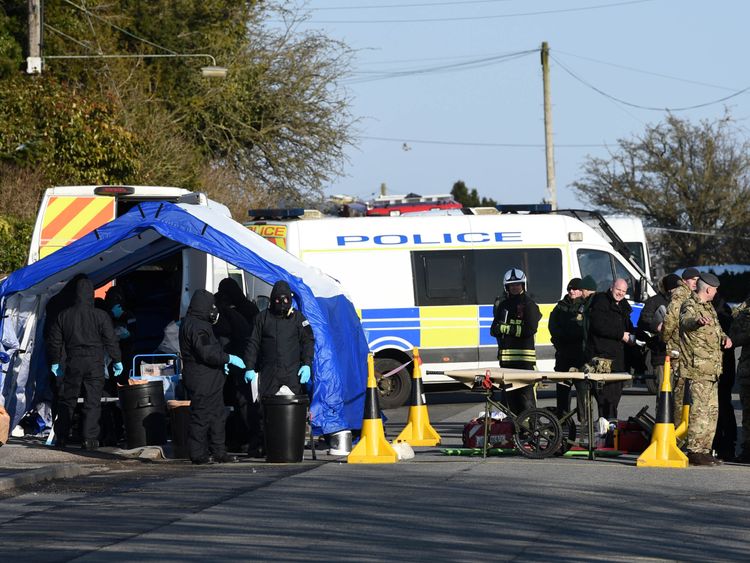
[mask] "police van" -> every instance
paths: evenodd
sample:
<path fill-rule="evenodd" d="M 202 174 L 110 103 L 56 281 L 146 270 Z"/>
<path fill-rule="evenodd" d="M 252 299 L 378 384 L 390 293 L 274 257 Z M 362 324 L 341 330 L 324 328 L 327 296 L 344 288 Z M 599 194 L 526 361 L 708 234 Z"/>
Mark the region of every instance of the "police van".
<path fill-rule="evenodd" d="M 401 405 L 409 398 L 411 381 L 408 365 L 413 347 L 420 348 L 425 383 L 452 381 L 445 377 L 425 375 L 424 371 L 497 366 L 497 343 L 490 333 L 495 297 L 503 295 L 502 277 L 509 268 L 519 268 L 527 275 L 529 295 L 538 303 L 543 315 L 536 338 L 538 368 L 551 370 L 555 359 L 548 329 L 549 314 L 564 294 L 569 279 L 592 274 L 600 291 L 608 289 L 615 277 L 628 280 L 629 299 L 635 303 L 636 315 L 649 290 L 644 276 L 586 223 L 573 217 L 553 214 L 498 214 L 418 216 L 303 219 L 303 210 L 250 210 L 250 215 L 256 219 L 246 224 L 250 229 L 341 282 L 359 312 L 370 348 L 375 353 L 375 366 L 383 409 Z"/>
<path fill-rule="evenodd" d="M 47 189 L 43 195 L 32 236 L 28 260 L 30 264 L 81 238 L 98 227 L 126 213 L 139 203 L 147 201 L 168 201 L 174 203 L 186 203 L 210 207 L 229 217 L 228 208 L 208 198 L 205 194 L 175 187 L 147 186 L 64 186 Z M 233 276 L 244 289 L 243 273 L 224 261 L 192 248 L 188 248 L 177 254 L 143 266 L 114 281 L 124 290 L 130 306 L 139 322 L 135 345 L 137 351 L 152 352 L 161 342 L 164 327 L 171 321 L 184 316 L 194 291 L 201 288 L 215 292 L 219 282 L 226 277 Z M 96 296 L 103 297 L 110 283 L 97 289 Z"/>

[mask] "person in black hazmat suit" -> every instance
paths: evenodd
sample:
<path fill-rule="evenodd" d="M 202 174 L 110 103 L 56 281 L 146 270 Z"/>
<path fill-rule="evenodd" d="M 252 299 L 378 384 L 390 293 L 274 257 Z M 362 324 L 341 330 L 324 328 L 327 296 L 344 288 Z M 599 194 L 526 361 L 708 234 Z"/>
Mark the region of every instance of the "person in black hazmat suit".
<path fill-rule="evenodd" d="M 224 384 L 224 402 L 234 410 L 227 419 L 226 428 L 227 445 L 230 451 L 239 451 L 247 446 L 250 457 L 258 457 L 262 452 L 258 451 L 257 436 L 260 432 L 256 403 L 253 403 L 251 388 L 244 380 L 245 371 L 231 365 Z M 219 314 L 219 318 L 213 329 L 225 352 L 239 356 L 243 356 L 248 348 L 252 327 L 231 303 L 228 295 L 220 291 L 215 294 L 215 301 Z"/>
<path fill-rule="evenodd" d="M 293 307 L 293 294 L 287 282 L 278 280 L 272 288 L 269 308 L 257 315 L 246 356 L 248 370 L 245 375 L 245 380 L 250 383 L 260 372 L 259 389 L 260 396 L 275 395 L 284 384 L 295 394 L 303 394 L 306 390 L 305 386 L 311 378 L 311 369 L 314 353 L 314 335 L 309 322 L 304 315 Z"/>
<path fill-rule="evenodd" d="M 252 301 L 246 298 L 241 288 L 235 279 L 228 277 L 220 281 L 216 295 L 220 294 L 228 300 L 228 305 L 240 313 L 249 325 L 251 330 L 254 325 L 255 319 L 259 312 L 257 305 Z"/>
<path fill-rule="evenodd" d="M 229 370 L 230 365 L 244 369 L 245 365 L 240 357 L 226 353 L 213 331 L 213 326 L 218 320 L 219 313 L 215 305 L 214 296 L 206 290 L 200 289 L 193 294 L 187 313 L 180 326 L 179 337 L 183 371 L 183 382 L 187 390 L 190 401 L 189 456 L 194 464 L 199 464 L 236 462 L 237 458 L 226 453 L 225 438 L 225 409 L 223 395 L 225 375 Z"/>
<path fill-rule="evenodd" d="M 113 321 L 115 335 L 119 343 L 123 364 L 129 369 L 132 365 L 134 354 L 134 344 L 136 333 L 136 318 L 129 310 L 126 305 L 125 295 L 122 289 L 118 286 L 112 286 L 107 291 L 105 297 L 105 305 Z M 125 371 L 116 382 L 122 385 L 127 385 L 128 370 Z"/>
<path fill-rule="evenodd" d="M 114 363 L 113 368 L 116 377 L 123 372 L 119 347 L 115 337 L 111 320 L 107 313 L 94 307 L 94 290 L 92 282 L 84 276 L 76 282 L 75 303 L 58 314 L 49 331 L 47 344 L 51 369 L 58 379 L 62 377 L 62 386 L 59 392 L 57 414 L 54 426 L 58 447 L 64 447 L 68 436 L 74 410 L 82 384 L 84 388 L 83 423 L 83 449 L 98 449 L 99 423 L 101 411 L 101 397 L 105 381 L 104 368 L 104 356 L 106 351 Z M 60 365 L 64 357 L 64 368 Z"/>
<path fill-rule="evenodd" d="M 60 291 L 51 297 L 45 306 L 45 313 L 43 329 L 43 337 L 45 344 L 45 349 L 46 357 L 49 358 L 51 353 L 49 345 L 49 334 L 58 317 L 61 312 L 75 303 L 75 299 L 76 285 L 79 280 L 85 278 L 85 274 L 79 273 L 69 280 Z M 49 397 L 52 401 L 52 416 L 54 420 L 59 402 L 58 399 L 59 389 L 55 373 L 50 372 L 48 382 L 50 393 Z M 65 357 L 60 357 L 58 363 L 65 364 Z"/>

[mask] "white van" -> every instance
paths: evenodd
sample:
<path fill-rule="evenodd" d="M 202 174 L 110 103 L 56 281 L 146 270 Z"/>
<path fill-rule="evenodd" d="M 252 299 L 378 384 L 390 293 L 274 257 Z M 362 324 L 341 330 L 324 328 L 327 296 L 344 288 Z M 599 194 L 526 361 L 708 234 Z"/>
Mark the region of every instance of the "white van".
<path fill-rule="evenodd" d="M 425 376 L 424 371 L 497 366 L 497 344 L 489 333 L 494 299 L 502 293 L 502 276 L 511 267 L 521 268 L 527 275 L 529 295 L 538 303 L 543 314 L 536 340 L 539 369 L 552 369 L 554 354 L 547 325 L 550 312 L 563 295 L 569 279 L 592 274 L 600 290 L 606 290 L 617 277 L 628 279 L 630 300 L 642 301 L 648 288 L 639 273 L 588 225 L 572 217 L 546 214 L 540 215 L 493 214 L 489 215 L 460 215 L 263 220 L 250 221 L 249 228 L 340 281 L 359 311 L 370 348 L 375 354 L 382 408 L 403 404 L 409 397 L 411 382 L 408 368 L 397 369 L 410 361 L 412 347 L 419 347 L 425 382 L 453 381 L 439 376 Z M 250 210 L 251 217 L 271 217 L 271 212 Z M 378 377 L 395 369 L 397 373 L 387 378 Z"/>
<path fill-rule="evenodd" d="M 164 201 L 208 206 L 229 217 L 231 212 L 225 206 L 208 198 L 205 194 L 175 187 L 145 186 L 66 186 L 47 189 L 43 196 L 32 236 L 28 264 L 33 263 L 87 234 L 96 228 L 124 214 L 144 201 Z M 130 306 L 138 321 L 138 332 L 135 343 L 136 352 L 151 353 L 161 342 L 164 327 L 171 321 L 184 316 L 193 292 L 200 288 L 215 292 L 221 280 L 229 276 L 235 277 L 244 289 L 243 273 L 222 260 L 195 249 L 186 249 L 175 255 L 168 256 L 157 262 L 146 265 L 114 281 L 125 291 Z M 97 289 L 96 296 L 103 297 L 110 284 Z"/>

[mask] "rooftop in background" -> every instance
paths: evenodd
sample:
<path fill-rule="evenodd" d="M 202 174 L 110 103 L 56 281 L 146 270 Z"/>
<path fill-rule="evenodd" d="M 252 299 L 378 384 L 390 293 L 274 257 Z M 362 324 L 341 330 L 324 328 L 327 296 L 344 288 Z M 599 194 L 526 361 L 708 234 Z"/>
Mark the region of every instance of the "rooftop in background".
<path fill-rule="evenodd" d="M 366 215 L 371 216 L 395 216 L 410 212 L 417 212 L 446 209 L 461 209 L 463 205 L 454 200 L 451 194 L 439 194 L 422 196 L 418 194 L 410 193 L 406 195 L 382 195 L 367 203 L 367 208 Z"/>

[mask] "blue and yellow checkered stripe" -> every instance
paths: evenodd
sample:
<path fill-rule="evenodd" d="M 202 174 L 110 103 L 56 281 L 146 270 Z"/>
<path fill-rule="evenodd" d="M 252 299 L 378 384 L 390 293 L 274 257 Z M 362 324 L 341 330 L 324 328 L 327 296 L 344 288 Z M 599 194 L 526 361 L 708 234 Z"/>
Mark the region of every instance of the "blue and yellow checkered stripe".
<path fill-rule="evenodd" d="M 496 345 L 496 339 L 490 335 L 490 328 L 493 318 L 491 305 L 459 305 L 376 309 L 361 309 L 360 314 L 363 328 L 371 347 L 381 348 L 389 346 L 405 349 L 413 347 L 426 348 L 461 348 Z M 547 320 L 554 305 L 540 305 L 543 316 L 536 338 L 536 344 L 550 344 Z"/>

